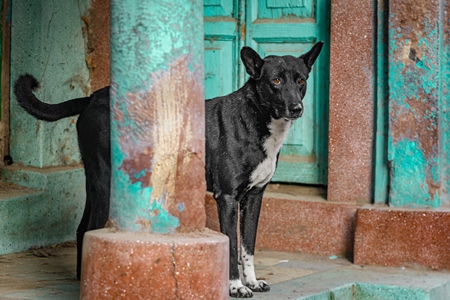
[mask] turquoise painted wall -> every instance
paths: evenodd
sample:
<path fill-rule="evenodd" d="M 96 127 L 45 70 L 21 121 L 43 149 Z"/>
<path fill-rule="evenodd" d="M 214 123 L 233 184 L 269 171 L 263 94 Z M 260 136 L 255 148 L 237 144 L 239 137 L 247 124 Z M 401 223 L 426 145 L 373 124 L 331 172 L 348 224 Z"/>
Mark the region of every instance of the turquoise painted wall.
<path fill-rule="evenodd" d="M 0 200 L 0 254 L 25 250 L 32 246 L 42 246 L 76 239 L 76 230 L 85 204 L 85 182 L 84 171 L 81 165 L 75 128 L 76 118 L 67 118 L 54 123 L 41 122 L 30 116 L 18 106 L 13 95 L 11 95 L 11 156 L 16 164 L 0 169 L 1 181 L 31 188 L 14 197 L 3 194 Z M 90 94 L 89 71 L 85 63 L 86 43 L 83 33 L 85 25 L 81 18 L 87 11 L 90 6 L 90 0 L 67 1 L 53 0 L 14 0 L 12 4 L 11 61 L 11 83 L 21 74 L 29 73 L 37 77 L 42 83 L 42 87 L 36 95 L 45 102 L 54 103 Z"/>
<path fill-rule="evenodd" d="M 90 5 L 89 0 L 68 1 L 52 0 L 18 0 L 12 2 L 11 55 L 11 78 L 13 82 L 20 74 L 30 73 L 41 81 L 42 87 L 37 93 L 38 97 L 47 103 L 55 103 L 89 94 L 90 90 L 89 77 L 89 71 L 85 62 L 85 38 L 83 34 L 84 22 L 81 18 L 87 11 Z M 53 123 L 38 121 L 19 108 L 13 96 L 11 96 L 11 138 L 10 143 L 11 155 L 16 163 L 37 167 L 58 166 L 69 165 L 79 163 L 80 159 L 76 137 L 75 118 L 69 118 Z"/>

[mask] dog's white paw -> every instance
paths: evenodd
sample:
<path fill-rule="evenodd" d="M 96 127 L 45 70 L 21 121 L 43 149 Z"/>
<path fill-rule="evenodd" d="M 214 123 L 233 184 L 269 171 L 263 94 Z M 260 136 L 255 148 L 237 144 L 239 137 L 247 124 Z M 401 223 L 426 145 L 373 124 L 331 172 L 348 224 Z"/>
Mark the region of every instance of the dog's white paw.
<path fill-rule="evenodd" d="M 247 283 L 246 286 L 250 288 L 253 292 L 266 292 L 270 291 L 270 287 L 265 281 L 261 280 L 257 280 L 256 282 Z"/>
<path fill-rule="evenodd" d="M 242 241 L 241 243 L 241 259 L 243 263 L 243 281 L 247 287 L 251 289 L 254 292 L 266 292 L 270 291 L 270 287 L 265 281 L 261 280 L 257 280 L 254 268 L 254 256 L 247 251 L 244 246 Z"/>
<path fill-rule="evenodd" d="M 231 280 L 229 284 L 229 294 L 231 297 L 240 298 L 249 298 L 253 297 L 253 293 L 251 289 L 247 287 L 242 284 L 241 280 Z"/>

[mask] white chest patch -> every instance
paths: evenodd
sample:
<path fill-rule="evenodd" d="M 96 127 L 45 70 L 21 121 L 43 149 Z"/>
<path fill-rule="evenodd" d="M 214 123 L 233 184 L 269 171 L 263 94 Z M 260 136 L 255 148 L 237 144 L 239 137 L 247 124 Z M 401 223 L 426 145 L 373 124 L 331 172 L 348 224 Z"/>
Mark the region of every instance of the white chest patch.
<path fill-rule="evenodd" d="M 266 154 L 266 158 L 259 164 L 251 174 L 249 188 L 255 187 L 261 187 L 268 183 L 271 179 L 275 171 L 276 166 L 276 162 L 277 156 L 286 137 L 291 126 L 292 121 L 290 121 L 283 119 L 277 119 L 279 120 L 272 119 L 272 120 L 268 127 L 270 132 L 270 134 L 264 142 L 263 146 Z"/>

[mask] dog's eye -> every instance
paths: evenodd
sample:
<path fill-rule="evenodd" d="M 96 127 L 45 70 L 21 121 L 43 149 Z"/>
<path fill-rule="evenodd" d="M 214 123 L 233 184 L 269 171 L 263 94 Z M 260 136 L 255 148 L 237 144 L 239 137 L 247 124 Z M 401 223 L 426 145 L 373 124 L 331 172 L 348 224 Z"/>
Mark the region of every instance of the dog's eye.
<path fill-rule="evenodd" d="M 277 78 L 273 79 L 272 81 L 275 85 L 279 85 L 281 83 L 281 79 Z"/>
<path fill-rule="evenodd" d="M 303 79 L 299 79 L 298 78 L 297 83 L 301 85 L 305 84 L 305 80 Z"/>

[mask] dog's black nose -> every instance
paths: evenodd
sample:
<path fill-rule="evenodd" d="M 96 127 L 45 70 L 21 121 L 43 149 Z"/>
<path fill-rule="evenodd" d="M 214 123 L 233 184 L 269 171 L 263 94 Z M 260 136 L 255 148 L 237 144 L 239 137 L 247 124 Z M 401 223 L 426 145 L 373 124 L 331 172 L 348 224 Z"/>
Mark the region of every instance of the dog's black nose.
<path fill-rule="evenodd" d="M 300 117 L 302 114 L 303 110 L 303 106 L 300 104 L 296 104 L 291 106 L 290 105 L 289 112 L 292 117 Z"/>

